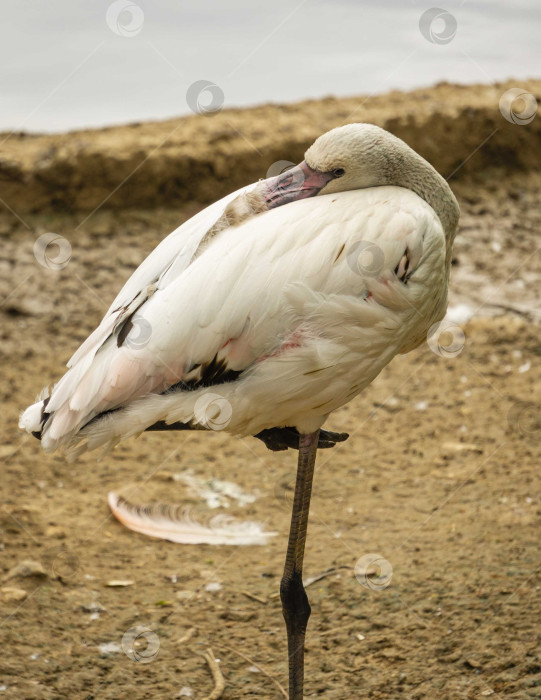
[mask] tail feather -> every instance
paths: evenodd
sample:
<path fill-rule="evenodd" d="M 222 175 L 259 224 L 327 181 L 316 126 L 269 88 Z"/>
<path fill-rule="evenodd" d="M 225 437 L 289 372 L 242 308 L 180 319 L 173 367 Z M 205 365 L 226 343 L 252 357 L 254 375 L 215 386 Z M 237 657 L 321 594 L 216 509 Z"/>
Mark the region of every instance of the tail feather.
<path fill-rule="evenodd" d="M 37 399 L 39 400 L 27 408 L 21 413 L 19 421 L 19 428 L 26 430 L 28 433 L 41 434 L 45 401 Z"/>
<path fill-rule="evenodd" d="M 209 390 L 204 388 L 182 394 L 182 401 L 179 401 L 179 394 L 151 394 L 138 398 L 125 407 L 97 416 L 83 427 L 72 434 L 64 441 L 63 448 L 68 460 L 73 461 L 84 452 L 102 448 L 100 459 L 117 444 L 122 440 L 139 435 L 152 425 L 160 421 L 174 422 L 176 421 L 192 425 L 196 428 L 198 424 L 195 407 L 198 399 Z M 174 417 L 169 415 L 174 408 Z"/>
<path fill-rule="evenodd" d="M 83 357 L 79 363 L 67 372 L 57 385 L 53 388 L 45 411 L 43 402 L 37 402 L 21 414 L 20 427 L 35 434 L 39 433 L 43 448 L 47 453 L 70 445 L 87 437 L 84 427 L 100 414 L 106 415 L 112 410 L 135 402 L 141 397 L 156 395 L 178 380 L 180 372 L 156 365 L 151 354 L 142 349 L 139 353 L 123 347 L 118 348 L 111 343 L 93 358 Z M 152 420 L 146 425 L 136 426 L 132 432 L 141 432 Z M 96 431 L 96 440 L 101 435 L 102 431 Z M 115 435 L 108 435 L 105 441 L 109 441 Z M 104 443 L 98 440 L 96 447 Z M 105 421 L 104 426 L 110 423 Z"/>

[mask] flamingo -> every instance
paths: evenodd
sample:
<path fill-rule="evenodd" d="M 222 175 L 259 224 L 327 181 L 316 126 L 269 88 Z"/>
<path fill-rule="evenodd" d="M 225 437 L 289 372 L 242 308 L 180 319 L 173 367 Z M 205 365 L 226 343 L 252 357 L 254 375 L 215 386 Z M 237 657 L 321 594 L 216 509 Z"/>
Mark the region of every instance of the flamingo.
<path fill-rule="evenodd" d="M 65 376 L 21 414 L 20 427 L 37 436 L 46 452 L 63 449 L 70 458 L 97 447 L 107 451 L 126 438 L 146 430 L 223 429 L 237 436 L 258 436 L 271 450 L 298 449 L 298 464 L 289 536 L 280 592 L 288 642 L 289 692 L 291 700 L 303 699 L 304 640 L 311 609 L 301 580 L 314 468 L 318 448 L 331 447 L 349 436 L 322 429 L 329 415 L 359 394 L 397 354 L 411 351 L 426 340 L 429 328 L 445 316 L 452 246 L 459 218 L 459 207 L 449 185 L 430 164 L 398 138 L 373 124 L 348 124 L 321 135 L 306 152 L 303 162 L 286 172 L 244 187 L 206 208 L 166 237 L 129 278 L 99 325 L 71 358 Z"/>

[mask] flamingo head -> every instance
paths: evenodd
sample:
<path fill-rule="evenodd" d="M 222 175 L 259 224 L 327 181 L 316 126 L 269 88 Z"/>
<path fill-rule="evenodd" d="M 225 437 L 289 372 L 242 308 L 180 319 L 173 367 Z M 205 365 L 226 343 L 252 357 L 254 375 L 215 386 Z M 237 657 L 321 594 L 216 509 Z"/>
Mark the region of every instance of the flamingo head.
<path fill-rule="evenodd" d="M 389 138 L 402 143 L 390 134 L 379 127 L 369 124 L 351 124 L 329 131 L 318 138 L 305 154 L 305 160 L 296 166 L 277 176 L 269 178 L 263 182 L 266 204 L 269 209 L 284 205 L 293 201 L 318 195 L 368 187 L 389 183 L 382 151 Z"/>

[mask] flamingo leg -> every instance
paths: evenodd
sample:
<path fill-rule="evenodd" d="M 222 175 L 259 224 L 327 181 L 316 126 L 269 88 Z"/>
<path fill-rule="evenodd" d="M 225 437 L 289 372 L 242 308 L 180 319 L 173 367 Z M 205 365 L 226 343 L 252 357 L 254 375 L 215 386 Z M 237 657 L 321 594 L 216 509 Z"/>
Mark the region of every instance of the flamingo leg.
<path fill-rule="evenodd" d="M 300 434 L 298 464 L 290 530 L 285 565 L 280 587 L 283 614 L 287 628 L 289 673 L 289 700 L 303 700 L 304 662 L 304 645 L 306 629 L 311 610 L 302 580 L 303 563 L 307 528 L 313 476 L 319 437 L 319 430 L 313 433 Z"/>

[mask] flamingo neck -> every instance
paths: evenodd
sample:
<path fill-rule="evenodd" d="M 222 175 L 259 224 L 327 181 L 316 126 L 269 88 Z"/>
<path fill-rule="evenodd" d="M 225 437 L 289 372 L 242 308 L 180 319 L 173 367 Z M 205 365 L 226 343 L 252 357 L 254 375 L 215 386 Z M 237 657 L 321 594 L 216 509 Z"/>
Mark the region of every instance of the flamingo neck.
<path fill-rule="evenodd" d="M 412 150 L 393 170 L 390 176 L 391 184 L 409 189 L 427 202 L 437 214 L 441 222 L 446 237 L 447 257 L 450 263 L 451 248 L 455 237 L 460 213 L 457 201 L 450 187 L 444 178 L 425 160 Z"/>

